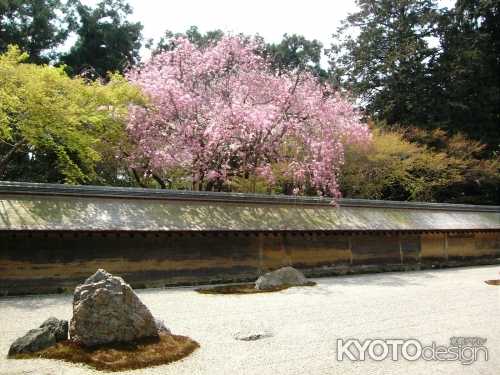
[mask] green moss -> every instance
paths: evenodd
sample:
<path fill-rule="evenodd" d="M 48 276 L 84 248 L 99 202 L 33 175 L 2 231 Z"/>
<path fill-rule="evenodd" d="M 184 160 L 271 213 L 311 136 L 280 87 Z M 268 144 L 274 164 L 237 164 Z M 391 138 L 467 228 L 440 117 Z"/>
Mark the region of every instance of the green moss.
<path fill-rule="evenodd" d="M 230 285 L 225 285 L 206 288 L 200 288 L 196 289 L 197 292 L 203 294 L 249 294 L 266 293 L 279 291 L 287 289 L 294 286 L 288 285 L 284 285 L 277 287 L 271 289 L 263 290 L 256 289 L 254 283 L 250 283 L 246 284 Z M 306 286 L 315 286 L 317 283 L 310 281 Z"/>

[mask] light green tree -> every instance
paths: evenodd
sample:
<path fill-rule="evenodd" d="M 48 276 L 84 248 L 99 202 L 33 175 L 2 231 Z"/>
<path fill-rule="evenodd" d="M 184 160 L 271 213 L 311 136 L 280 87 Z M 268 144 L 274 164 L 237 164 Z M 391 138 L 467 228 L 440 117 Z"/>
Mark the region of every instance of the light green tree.
<path fill-rule="evenodd" d="M 119 149 L 125 150 L 127 146 L 124 121 L 130 103 L 141 104 L 143 100 L 140 92 L 119 75 L 112 75 L 108 84 L 97 82 L 88 82 L 80 78 L 69 78 L 63 68 L 23 63 L 29 57 L 16 47 L 9 47 L 8 51 L 0 57 L 0 178 L 7 179 L 33 180 L 47 182 L 86 183 L 97 179 L 95 166 L 105 158 L 115 158 Z M 33 177 L 33 166 L 37 166 Z"/>

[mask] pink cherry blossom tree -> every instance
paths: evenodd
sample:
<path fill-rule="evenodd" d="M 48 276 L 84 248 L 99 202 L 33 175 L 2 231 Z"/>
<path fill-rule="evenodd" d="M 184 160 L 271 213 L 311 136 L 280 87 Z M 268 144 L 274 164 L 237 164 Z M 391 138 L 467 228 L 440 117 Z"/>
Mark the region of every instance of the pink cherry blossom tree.
<path fill-rule="evenodd" d="M 303 71 L 277 75 L 271 69 L 269 63 L 257 52 L 261 46 L 258 41 L 228 36 L 204 48 L 199 48 L 183 38 L 175 39 L 175 49 L 153 56 L 149 62 L 128 72 L 127 77 L 133 83 L 139 86 L 150 100 L 149 107 L 131 107 L 127 130 L 136 148 L 130 157 L 133 164 L 158 178 L 168 177 L 171 171 L 183 170 L 189 177 L 195 189 L 218 189 L 230 187 L 234 178 L 264 177 L 271 186 L 279 176 L 275 173 L 286 174 L 293 183 L 295 194 L 313 187 L 319 194 L 339 197 L 337 175 L 343 163 L 343 150 L 346 143 L 364 143 L 370 140 L 369 130 L 351 104 L 327 85 L 321 84 L 313 75 Z"/>

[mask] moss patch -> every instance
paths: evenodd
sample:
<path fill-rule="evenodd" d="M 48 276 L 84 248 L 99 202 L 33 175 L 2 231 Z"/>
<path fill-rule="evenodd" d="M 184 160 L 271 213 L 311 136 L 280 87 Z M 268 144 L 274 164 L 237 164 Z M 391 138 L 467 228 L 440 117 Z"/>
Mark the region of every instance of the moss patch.
<path fill-rule="evenodd" d="M 185 336 L 173 335 L 161 333 L 159 338 L 154 338 L 146 339 L 131 343 L 110 344 L 97 347 L 88 348 L 71 341 L 63 341 L 51 347 L 35 353 L 17 355 L 11 358 L 22 359 L 44 358 L 61 360 L 69 362 L 86 364 L 98 370 L 113 371 L 118 371 L 142 368 L 166 364 L 182 359 L 190 354 L 200 346 L 197 342 Z"/>
<path fill-rule="evenodd" d="M 498 285 L 496 286 L 500 285 L 500 279 L 496 279 L 498 280 L 486 280 L 485 283 L 489 285 Z"/>
<path fill-rule="evenodd" d="M 246 284 L 230 285 L 225 285 L 206 288 L 199 288 L 195 290 L 199 293 L 206 294 L 246 294 L 265 293 L 274 292 L 287 289 L 294 286 L 289 285 L 285 285 L 273 288 L 274 289 L 260 290 L 256 289 L 254 283 L 250 283 Z M 311 281 L 303 286 L 313 286 L 317 284 Z"/>

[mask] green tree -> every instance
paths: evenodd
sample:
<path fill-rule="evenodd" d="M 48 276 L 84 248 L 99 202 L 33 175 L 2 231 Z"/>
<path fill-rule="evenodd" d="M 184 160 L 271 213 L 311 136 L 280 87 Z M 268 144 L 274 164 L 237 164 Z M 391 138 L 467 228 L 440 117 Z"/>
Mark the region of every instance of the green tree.
<path fill-rule="evenodd" d="M 72 75 L 79 74 L 85 74 L 93 78 L 98 77 L 105 78 L 109 72 L 123 72 L 128 66 L 136 64 L 140 57 L 139 53 L 142 43 L 142 24 L 138 22 L 131 22 L 126 19 L 132 14 L 132 7 L 123 0 L 103 0 L 94 8 L 80 4 L 77 8 L 79 19 L 77 34 L 78 38 L 75 44 L 68 53 L 63 56 L 61 60 L 66 65 L 68 70 Z"/>
<path fill-rule="evenodd" d="M 500 0 L 458 0 L 454 8 L 445 12 L 441 18 L 439 33 L 443 51 L 437 62 L 438 73 L 436 77 L 437 84 L 443 88 L 441 94 L 442 102 L 439 107 L 440 119 L 444 127 L 462 132 L 489 145 L 491 151 L 500 151 Z"/>
<path fill-rule="evenodd" d="M 338 40 L 330 50 L 332 74 L 339 78 L 340 84 L 361 100 L 367 114 L 377 119 L 385 120 L 389 125 L 397 123 L 417 125 L 430 123 L 433 112 L 434 98 L 430 77 L 429 64 L 436 56 L 438 49 L 429 46 L 429 38 L 434 37 L 438 13 L 435 0 L 356 0 L 359 11 L 349 15 L 335 36 Z"/>
<path fill-rule="evenodd" d="M 443 153 L 456 162 L 449 165 L 460 175 L 460 179 L 448 183 L 445 188 L 437 190 L 434 195 L 436 201 L 445 201 L 455 203 L 486 204 L 500 204 L 500 155 L 492 155 L 487 157 L 487 145 L 456 132 L 451 134 L 441 129 L 429 130 L 412 128 L 404 130 L 404 138 L 416 144 L 422 145 L 432 152 Z"/>
<path fill-rule="evenodd" d="M 432 152 L 425 147 L 405 140 L 402 133 L 395 131 L 383 131 L 379 129 L 373 129 L 373 143 L 367 148 L 349 148 L 345 154 L 346 162 L 341 173 L 341 189 L 345 197 L 373 199 L 423 201 L 436 201 L 436 191 L 446 188 L 451 182 L 459 181 L 461 177 L 455 168 L 450 168 L 451 165 L 456 165 L 457 161 L 448 157 L 445 153 Z"/>
<path fill-rule="evenodd" d="M 175 33 L 169 30 L 165 31 L 164 35 L 162 36 L 157 44 L 153 49 L 153 54 L 157 53 L 162 51 L 171 50 L 175 47 L 175 39 L 179 37 L 184 37 L 194 44 L 199 47 L 203 47 L 207 45 L 212 42 L 215 42 L 221 39 L 224 35 L 223 31 L 219 29 L 208 31 L 204 34 L 200 32 L 197 26 L 192 26 L 183 33 Z"/>
<path fill-rule="evenodd" d="M 39 63 L 46 62 L 54 58 L 56 52 L 55 49 L 61 45 L 66 40 L 74 25 L 74 19 L 75 1 L 71 0 L 66 1 L 56 0 L 33 0 L 29 1 L 15 0 L 0 0 L 0 53 L 5 52 L 9 44 L 18 45 L 21 49 L 29 54 L 31 62 Z"/>
<path fill-rule="evenodd" d="M 126 151 L 127 147 L 124 125 L 129 103 L 143 103 L 140 93 L 120 76 L 113 76 L 108 84 L 103 84 L 98 81 L 90 83 L 81 78 L 70 79 L 62 68 L 23 63 L 29 56 L 20 53 L 19 49 L 11 47 L 8 52 L 0 56 L 0 178 L 4 179 L 49 182 L 84 183 L 99 181 L 98 167 L 106 160 L 115 160 L 120 148 Z M 109 170 L 109 166 L 101 170 Z"/>
<path fill-rule="evenodd" d="M 485 145 L 468 139 L 460 134 L 449 135 L 444 131 L 439 129 L 428 131 L 416 128 L 392 130 L 382 129 L 379 124 L 374 124 L 373 141 L 369 148 L 350 147 L 345 154 L 346 163 L 341 171 L 341 190 L 345 197 L 392 200 L 409 200 L 437 202 L 480 204 L 500 204 L 500 158 L 481 159 Z"/>
<path fill-rule="evenodd" d="M 272 60 L 272 67 L 276 70 L 277 74 L 288 71 L 299 70 L 299 71 L 306 70 L 310 71 L 322 78 L 326 78 L 329 74 L 321 67 L 321 61 L 323 54 L 323 47 L 322 43 L 316 40 L 308 40 L 303 36 L 295 34 L 289 35 L 285 33 L 282 39 L 279 43 L 273 43 L 267 44 L 264 53 Z"/>

